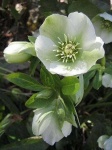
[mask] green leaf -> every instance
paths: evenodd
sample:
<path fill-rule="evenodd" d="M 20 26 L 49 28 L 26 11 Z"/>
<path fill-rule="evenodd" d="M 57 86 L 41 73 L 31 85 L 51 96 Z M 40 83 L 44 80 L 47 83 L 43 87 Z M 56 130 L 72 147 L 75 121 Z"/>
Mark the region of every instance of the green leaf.
<path fill-rule="evenodd" d="M 84 91 L 84 82 L 83 75 L 79 75 L 79 79 L 80 87 L 77 93 L 76 94 L 76 99 L 75 104 L 78 105 L 81 101 L 83 97 Z"/>
<path fill-rule="evenodd" d="M 95 16 L 99 13 L 101 12 L 99 8 L 98 10 L 98 7 L 97 7 L 88 0 L 79 0 L 77 1 L 73 1 L 71 5 L 69 7 L 68 12 L 70 13 L 76 11 L 82 12 L 88 16 L 89 18 L 93 18 Z"/>
<path fill-rule="evenodd" d="M 33 44 L 35 43 L 36 38 L 33 36 L 28 36 L 28 40 Z"/>
<path fill-rule="evenodd" d="M 11 118 L 13 115 L 12 114 L 8 114 L 0 123 L 0 136 L 2 136 L 2 135 L 6 130 L 12 123 L 12 119 Z"/>
<path fill-rule="evenodd" d="M 33 76 L 37 67 L 39 64 L 40 60 L 36 57 L 31 57 L 30 61 L 30 65 L 29 70 L 31 76 Z"/>
<path fill-rule="evenodd" d="M 78 78 L 74 77 L 66 77 L 61 80 L 62 88 L 62 93 L 65 95 L 73 95 L 74 94 L 79 90 L 80 86 Z"/>
<path fill-rule="evenodd" d="M 61 103 L 59 103 L 60 108 L 63 108 L 65 112 L 65 116 L 64 120 L 68 121 L 69 122 L 76 127 L 77 127 L 77 123 L 76 123 L 74 115 L 75 113 L 74 105 L 72 99 L 68 96 L 62 95 L 62 97 L 59 97 L 59 99 Z"/>
<path fill-rule="evenodd" d="M 49 72 L 48 72 L 43 66 L 40 71 L 40 76 L 42 83 L 46 86 L 54 88 L 58 86 L 59 88 L 60 86 L 60 80 L 58 76 L 57 75 L 53 75 Z"/>
<path fill-rule="evenodd" d="M 112 75 L 112 63 L 110 63 L 106 65 L 108 66 L 105 68 L 105 73 Z"/>
<path fill-rule="evenodd" d="M 32 108 L 40 108 L 44 107 L 48 105 L 50 105 L 50 103 L 51 103 L 53 99 L 52 94 L 53 96 L 53 91 L 49 89 L 48 90 L 44 90 L 38 93 L 34 94 L 29 98 L 25 104 L 27 107 Z"/>
<path fill-rule="evenodd" d="M 99 71 L 98 71 L 95 76 L 93 80 L 93 88 L 95 88 L 97 90 L 101 87 L 102 83 L 102 73 Z"/>
<path fill-rule="evenodd" d="M 4 95 L 4 93 L 0 91 L 0 99 L 3 103 L 4 105 L 5 106 L 9 109 L 11 113 L 19 113 L 19 109 L 18 108 L 14 103 L 10 97 L 9 99 L 9 96 L 5 93 Z"/>
<path fill-rule="evenodd" d="M 9 144 L 1 148 L 3 150 L 46 150 L 47 149 L 49 145 L 45 143 L 42 139 L 43 138 L 37 137 L 32 137 L 30 138 L 24 139 L 18 142 L 12 143 L 13 144 Z"/>
<path fill-rule="evenodd" d="M 30 90 L 35 91 L 42 91 L 40 90 L 45 89 L 44 86 L 43 86 L 36 80 L 28 75 L 27 75 L 23 73 L 11 73 L 13 74 L 6 75 L 5 78 L 9 81 L 20 87 Z"/>
<path fill-rule="evenodd" d="M 90 71 L 85 74 L 84 75 L 84 87 L 86 90 L 89 85 L 90 81 L 94 76 L 96 72 L 97 71 L 92 70 L 94 71 Z"/>

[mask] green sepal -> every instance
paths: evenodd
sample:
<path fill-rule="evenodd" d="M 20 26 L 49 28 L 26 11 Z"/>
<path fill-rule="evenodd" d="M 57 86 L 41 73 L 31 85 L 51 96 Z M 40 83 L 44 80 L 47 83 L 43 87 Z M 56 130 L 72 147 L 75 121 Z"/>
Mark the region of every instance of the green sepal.
<path fill-rule="evenodd" d="M 44 90 L 40 92 L 34 94 L 26 101 L 25 105 L 29 108 L 41 108 L 45 107 L 49 105 L 51 105 L 51 103 L 53 100 L 54 95 L 52 90 L 48 89 L 46 90 Z"/>
<path fill-rule="evenodd" d="M 46 67 L 42 67 L 40 71 L 40 77 L 41 81 L 43 84 L 43 85 L 53 88 L 57 89 L 56 88 L 59 90 L 60 86 L 60 79 L 57 75 L 53 75 L 44 68 Z"/>
<path fill-rule="evenodd" d="M 28 36 L 28 40 L 33 44 L 35 43 L 36 38 L 33 36 Z"/>
<path fill-rule="evenodd" d="M 84 87 L 86 90 L 89 85 L 91 79 L 95 76 L 96 70 L 94 70 L 87 72 L 84 76 Z"/>
<path fill-rule="evenodd" d="M 77 123 L 76 123 L 74 114 L 76 113 L 74 109 L 75 105 L 74 107 L 73 100 L 68 96 L 62 95 L 63 98 L 60 98 L 62 104 L 65 111 L 65 116 L 64 121 L 68 121 L 70 123 L 74 126 L 77 127 Z"/>
<path fill-rule="evenodd" d="M 102 86 L 102 73 L 99 69 L 99 72 L 98 70 L 93 80 L 93 88 L 97 90 Z"/>

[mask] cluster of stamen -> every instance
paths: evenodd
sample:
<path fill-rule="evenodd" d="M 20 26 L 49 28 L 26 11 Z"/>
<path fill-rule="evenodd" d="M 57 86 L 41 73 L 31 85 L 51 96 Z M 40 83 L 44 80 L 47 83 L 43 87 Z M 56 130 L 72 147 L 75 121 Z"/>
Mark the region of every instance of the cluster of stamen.
<path fill-rule="evenodd" d="M 109 32 L 112 27 L 112 22 L 108 20 L 102 19 L 102 28 L 105 29 L 109 30 Z"/>
<path fill-rule="evenodd" d="M 58 45 L 59 43 L 58 49 L 52 51 L 56 51 L 56 57 L 58 57 L 60 61 L 61 59 L 63 63 L 66 62 L 66 63 L 69 62 L 75 62 L 76 59 L 80 49 L 82 48 L 79 47 L 80 43 L 76 42 L 76 39 L 72 40 L 69 40 L 67 36 L 65 34 L 64 37 L 64 42 L 61 42 L 63 41 L 59 38 L 58 37 L 59 40 Z"/>

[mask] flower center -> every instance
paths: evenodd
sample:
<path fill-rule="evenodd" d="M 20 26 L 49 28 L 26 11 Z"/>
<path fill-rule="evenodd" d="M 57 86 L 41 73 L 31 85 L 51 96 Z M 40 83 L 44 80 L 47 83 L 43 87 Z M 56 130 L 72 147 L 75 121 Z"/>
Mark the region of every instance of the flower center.
<path fill-rule="evenodd" d="M 58 37 L 59 41 L 59 45 L 57 50 L 52 50 L 55 51 L 56 51 L 57 55 L 56 53 L 56 57 L 60 58 L 58 59 L 61 60 L 64 64 L 64 62 L 68 63 L 66 62 L 75 62 L 76 58 L 77 60 L 77 56 L 78 54 L 80 49 L 83 49 L 79 47 L 80 43 L 76 42 L 76 38 L 75 40 L 69 40 L 67 36 L 65 34 L 64 37 L 65 41 L 63 43 L 62 40 L 59 38 Z"/>
<path fill-rule="evenodd" d="M 105 29 L 109 30 L 109 32 L 112 26 L 112 22 L 108 20 L 103 19 L 102 22 L 102 28 Z"/>

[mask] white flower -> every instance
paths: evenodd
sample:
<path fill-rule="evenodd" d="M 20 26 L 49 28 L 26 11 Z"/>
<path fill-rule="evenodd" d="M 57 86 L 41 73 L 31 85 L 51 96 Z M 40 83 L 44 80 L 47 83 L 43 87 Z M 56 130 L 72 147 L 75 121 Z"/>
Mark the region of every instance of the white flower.
<path fill-rule="evenodd" d="M 4 56 L 7 62 L 10 63 L 20 63 L 25 62 L 29 60 L 31 56 L 35 56 L 34 46 L 29 42 L 12 42 L 8 45 L 9 46 L 5 48 L 4 52 Z"/>
<path fill-rule="evenodd" d="M 40 108 L 40 109 L 35 110 L 34 115 L 32 126 L 32 130 L 34 135 L 38 135 L 36 136 L 42 135 L 42 137 L 48 144 L 52 145 L 56 142 L 57 142 L 63 138 L 64 136 L 66 137 L 70 134 L 72 129 L 72 125 L 69 122 L 65 121 L 64 120 L 63 125 L 61 129 L 58 121 L 58 120 L 54 111 L 49 111 L 44 108 Z"/>
<path fill-rule="evenodd" d="M 97 141 L 98 142 L 98 146 L 103 149 L 104 149 L 104 145 L 105 141 L 110 137 L 107 135 L 103 135 L 99 137 Z"/>
<path fill-rule="evenodd" d="M 95 28 L 96 34 L 97 36 L 101 37 L 105 44 L 106 42 L 106 44 L 112 42 L 112 15 L 109 14 L 105 12 L 103 13 L 98 15 L 93 18 L 93 24 Z"/>
<path fill-rule="evenodd" d="M 37 56 L 43 63 L 48 71 L 49 71 L 53 74 L 57 74 L 65 76 L 70 76 L 82 74 L 87 72 L 96 62 L 96 61 L 104 56 L 103 41 L 99 38 L 96 37 L 94 28 L 90 20 L 87 16 L 82 13 L 74 12 L 75 13 L 70 13 L 68 17 L 62 15 L 56 14 L 50 16 L 46 18 L 39 30 L 40 34 L 37 38 L 35 44 L 35 48 Z"/>
<path fill-rule="evenodd" d="M 107 139 L 104 143 L 104 150 L 112 150 L 112 136 L 109 136 L 111 137 Z"/>
<path fill-rule="evenodd" d="M 102 85 L 107 88 L 108 87 L 112 88 L 112 75 L 105 73 L 102 77 Z"/>

